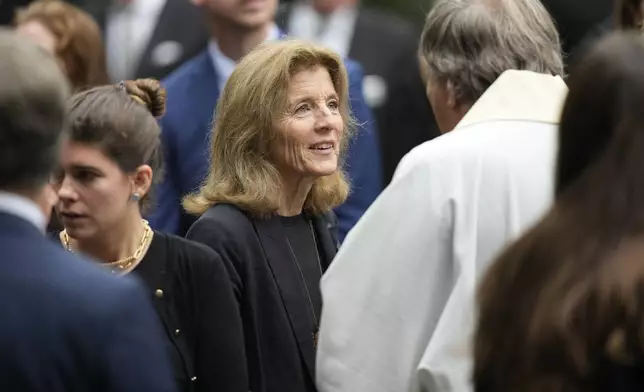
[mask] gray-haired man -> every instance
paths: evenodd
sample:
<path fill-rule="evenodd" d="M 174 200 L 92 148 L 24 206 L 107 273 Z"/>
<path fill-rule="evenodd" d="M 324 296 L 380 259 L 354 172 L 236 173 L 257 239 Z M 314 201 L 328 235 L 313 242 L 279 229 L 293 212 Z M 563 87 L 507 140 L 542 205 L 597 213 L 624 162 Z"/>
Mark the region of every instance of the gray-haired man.
<path fill-rule="evenodd" d="M 539 0 L 439 0 L 427 18 L 420 48 L 427 84 L 427 93 L 441 131 L 445 134 L 414 149 L 400 162 L 393 181 L 350 233 L 322 282 L 324 307 L 319 343 L 317 383 L 320 391 L 373 392 L 445 391 L 462 392 L 470 391 L 471 355 L 470 340 L 475 321 L 475 293 L 477 280 L 502 247 L 529 227 L 551 205 L 557 125 L 567 89 L 560 76 L 563 72 L 561 46 L 554 23 Z"/>

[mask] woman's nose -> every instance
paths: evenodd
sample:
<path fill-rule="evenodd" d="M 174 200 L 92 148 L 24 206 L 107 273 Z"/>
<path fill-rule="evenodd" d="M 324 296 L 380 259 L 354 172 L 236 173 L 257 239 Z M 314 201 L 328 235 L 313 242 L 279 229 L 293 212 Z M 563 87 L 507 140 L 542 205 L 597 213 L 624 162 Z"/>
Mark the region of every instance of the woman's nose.
<path fill-rule="evenodd" d="M 57 194 L 60 199 L 68 201 L 77 199 L 77 193 L 73 185 L 71 180 L 66 176 L 58 185 L 54 185 L 54 189 L 57 189 Z"/>

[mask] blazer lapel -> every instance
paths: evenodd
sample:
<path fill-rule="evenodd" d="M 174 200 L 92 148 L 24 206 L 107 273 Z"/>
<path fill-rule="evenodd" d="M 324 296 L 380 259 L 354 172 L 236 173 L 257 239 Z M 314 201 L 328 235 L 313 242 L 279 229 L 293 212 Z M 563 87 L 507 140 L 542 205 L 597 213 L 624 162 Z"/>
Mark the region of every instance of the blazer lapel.
<path fill-rule="evenodd" d="M 167 0 L 165 5 L 160 14 L 157 22 L 137 66 L 136 75 L 148 77 L 163 78 L 166 70 L 176 66 L 186 60 L 192 57 L 206 45 L 208 37 L 208 32 L 205 24 L 201 18 L 200 10 L 189 2 L 176 0 Z M 184 21 L 191 20 L 193 24 L 190 29 L 185 29 Z"/>
<path fill-rule="evenodd" d="M 187 100 L 191 99 L 196 102 L 193 106 L 194 110 L 192 114 L 199 123 L 200 129 L 204 131 L 201 139 L 199 143 L 209 142 L 211 124 L 214 119 L 215 111 L 220 94 L 219 76 L 208 50 L 204 50 L 198 57 L 195 64 L 196 71 L 192 73 L 189 82 L 190 87 L 183 91 L 190 95 L 181 98 Z"/>
<path fill-rule="evenodd" d="M 190 193 L 199 187 L 201 182 L 207 175 L 209 158 L 202 146 L 209 146 L 211 139 L 211 125 L 214 120 L 214 113 L 219 96 L 219 86 L 218 75 L 208 51 L 204 51 L 194 59 L 193 68 L 188 77 L 185 88 L 177 95 L 170 95 L 168 99 L 192 103 L 189 112 L 183 113 L 182 124 L 188 132 L 178 132 L 176 137 L 181 138 L 179 159 L 185 160 L 184 169 L 178 176 L 184 180 L 180 183 L 182 193 Z M 187 213 L 181 209 L 179 233 L 186 233 L 198 217 Z M 195 151 L 201 151 L 202 157 L 195 157 Z"/>
<path fill-rule="evenodd" d="M 151 69 L 158 67 L 154 58 L 153 60 L 153 52 L 157 46 L 163 41 L 164 36 L 168 35 L 168 24 L 172 18 L 176 17 L 177 8 L 173 0 L 168 0 L 164 6 L 159 16 L 158 21 L 154 28 L 149 40 L 140 58 L 137 66 L 136 75 L 149 75 Z M 181 52 L 174 55 L 181 57 Z"/>
<path fill-rule="evenodd" d="M 317 216 L 312 219 L 313 227 L 315 232 L 323 270 L 326 271 L 336 254 L 338 249 L 338 245 L 337 234 L 333 235 L 337 230 L 337 219 L 333 213 L 326 215 Z"/>
<path fill-rule="evenodd" d="M 312 377 L 315 373 L 315 350 L 312 333 L 311 314 L 310 306 L 301 293 L 301 277 L 294 267 L 294 261 L 288 245 L 285 232 L 278 218 L 273 218 L 253 221 L 274 278 L 277 283 L 294 334 L 301 354 Z"/>

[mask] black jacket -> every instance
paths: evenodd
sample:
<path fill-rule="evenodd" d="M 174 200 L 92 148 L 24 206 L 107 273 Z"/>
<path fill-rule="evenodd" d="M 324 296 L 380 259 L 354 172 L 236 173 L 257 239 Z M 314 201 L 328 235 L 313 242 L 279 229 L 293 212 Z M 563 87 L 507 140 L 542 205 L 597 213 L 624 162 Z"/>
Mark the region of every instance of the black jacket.
<path fill-rule="evenodd" d="M 226 263 L 242 315 L 250 384 L 250 390 L 254 392 L 314 392 L 315 348 L 311 333 L 313 329 L 309 304 L 302 294 L 300 277 L 295 270 L 286 235 L 278 217 L 256 220 L 232 205 L 221 204 L 211 208 L 195 222 L 187 234 L 187 238 L 206 244 L 218 252 Z M 332 221 L 327 215 L 312 219 L 322 268 L 326 270 L 337 250 L 337 243 L 330 229 Z"/>

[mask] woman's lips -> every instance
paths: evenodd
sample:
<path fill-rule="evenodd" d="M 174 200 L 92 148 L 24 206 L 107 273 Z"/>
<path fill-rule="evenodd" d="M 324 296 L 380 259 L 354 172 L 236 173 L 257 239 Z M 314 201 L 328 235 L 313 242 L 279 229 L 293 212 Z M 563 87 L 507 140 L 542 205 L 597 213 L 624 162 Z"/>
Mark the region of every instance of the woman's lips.
<path fill-rule="evenodd" d="M 58 215 L 62 218 L 60 219 L 75 221 L 86 218 L 87 216 L 83 214 L 74 213 L 68 212 L 62 212 Z"/>

